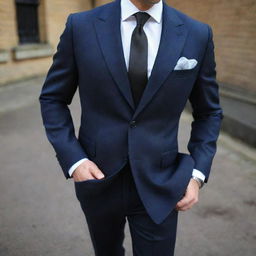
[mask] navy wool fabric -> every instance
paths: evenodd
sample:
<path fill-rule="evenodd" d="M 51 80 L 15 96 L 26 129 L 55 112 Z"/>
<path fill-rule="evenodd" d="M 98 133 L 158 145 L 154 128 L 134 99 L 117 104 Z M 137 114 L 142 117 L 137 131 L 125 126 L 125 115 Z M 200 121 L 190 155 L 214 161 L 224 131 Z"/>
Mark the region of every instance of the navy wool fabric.
<path fill-rule="evenodd" d="M 195 20 L 182 13 L 163 2 L 163 25 L 160 45 L 153 69 L 137 108 L 134 104 L 122 49 L 120 30 L 120 0 L 115 1 L 84 12 L 74 13 L 69 15 L 59 43 L 40 95 L 41 111 L 47 135 L 56 152 L 56 156 L 63 170 L 65 177 L 69 178 L 68 170 L 77 161 L 85 157 L 94 161 L 107 177 L 119 172 L 125 164 L 129 162 L 136 187 L 139 195 L 151 219 L 157 224 L 161 224 L 171 212 L 179 199 L 183 196 L 192 174 L 193 167 L 204 173 L 207 182 L 209 177 L 212 161 L 216 151 L 216 141 L 218 137 L 222 118 L 222 110 L 219 103 L 218 86 L 215 80 L 216 76 L 212 30 L 209 25 Z M 192 104 L 194 121 L 188 146 L 189 154 L 180 152 L 178 148 L 177 135 L 180 116 L 187 101 Z M 71 102 L 77 87 L 79 91 L 82 113 L 78 139 L 75 135 L 72 120 L 68 106 Z M 173 70 L 177 62 L 181 56 L 199 61 L 196 67 L 190 70 Z"/>

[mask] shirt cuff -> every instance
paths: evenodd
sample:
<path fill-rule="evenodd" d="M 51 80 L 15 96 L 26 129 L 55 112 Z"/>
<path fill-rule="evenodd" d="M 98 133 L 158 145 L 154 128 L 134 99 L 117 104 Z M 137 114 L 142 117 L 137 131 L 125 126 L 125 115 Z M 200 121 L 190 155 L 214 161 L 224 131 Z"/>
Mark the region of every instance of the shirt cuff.
<path fill-rule="evenodd" d="M 193 169 L 192 175 L 202 180 L 203 180 L 204 183 L 205 180 L 205 175 L 200 171 L 196 169 Z"/>
<path fill-rule="evenodd" d="M 72 175 L 75 170 L 80 164 L 86 160 L 88 160 L 88 158 L 84 158 L 78 161 L 74 164 L 72 165 L 68 172 L 70 176 L 71 178 L 72 176 Z"/>

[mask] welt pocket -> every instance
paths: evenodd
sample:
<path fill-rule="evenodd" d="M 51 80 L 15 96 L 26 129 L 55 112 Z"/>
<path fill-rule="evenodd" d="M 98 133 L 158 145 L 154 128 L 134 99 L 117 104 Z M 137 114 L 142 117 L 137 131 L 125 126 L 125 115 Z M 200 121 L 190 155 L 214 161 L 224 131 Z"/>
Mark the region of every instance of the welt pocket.
<path fill-rule="evenodd" d="M 175 164 L 177 155 L 178 154 L 177 150 L 168 150 L 170 151 L 166 151 L 161 154 L 161 167 L 164 168 L 172 165 Z"/>
<path fill-rule="evenodd" d="M 194 69 L 179 70 L 173 70 L 172 74 L 174 76 L 172 77 L 183 78 L 189 76 L 195 73 L 196 72 L 196 68 L 192 68 Z"/>

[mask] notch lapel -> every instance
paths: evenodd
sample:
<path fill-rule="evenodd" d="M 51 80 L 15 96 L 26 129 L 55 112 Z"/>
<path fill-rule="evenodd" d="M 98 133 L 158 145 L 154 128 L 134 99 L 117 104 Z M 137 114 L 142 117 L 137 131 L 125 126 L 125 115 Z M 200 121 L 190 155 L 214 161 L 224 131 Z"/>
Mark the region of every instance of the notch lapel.
<path fill-rule="evenodd" d="M 153 67 L 152 71 L 147 84 L 144 90 L 143 94 L 134 114 L 133 118 L 134 120 L 137 116 L 145 107 L 150 101 L 157 91 L 158 91 L 170 72 L 173 70 L 179 58 L 185 42 L 188 32 L 185 26 L 182 21 L 177 15 L 173 9 L 169 6 L 163 1 L 163 13 L 162 20 L 163 18 L 161 38 L 158 51 Z"/>
<path fill-rule="evenodd" d="M 130 106 L 134 111 L 135 107 L 132 95 L 131 88 L 127 72 L 122 45 L 122 41 L 120 28 L 121 12 L 120 0 L 116 0 L 107 6 L 95 21 L 94 24 L 98 40 L 100 46 L 107 65 L 111 74 L 113 78 L 120 90 L 122 94 Z"/>

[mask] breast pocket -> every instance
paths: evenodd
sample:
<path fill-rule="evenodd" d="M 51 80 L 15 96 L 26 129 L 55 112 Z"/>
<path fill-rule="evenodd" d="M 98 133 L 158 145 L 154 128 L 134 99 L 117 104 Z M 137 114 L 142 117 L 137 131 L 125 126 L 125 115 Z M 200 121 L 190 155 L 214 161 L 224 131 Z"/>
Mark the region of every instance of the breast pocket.
<path fill-rule="evenodd" d="M 191 76 L 196 75 L 197 71 L 197 67 L 196 67 L 192 69 L 180 70 L 173 70 L 172 75 L 173 78 L 186 78 Z"/>

